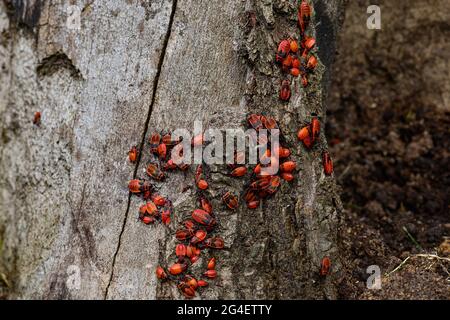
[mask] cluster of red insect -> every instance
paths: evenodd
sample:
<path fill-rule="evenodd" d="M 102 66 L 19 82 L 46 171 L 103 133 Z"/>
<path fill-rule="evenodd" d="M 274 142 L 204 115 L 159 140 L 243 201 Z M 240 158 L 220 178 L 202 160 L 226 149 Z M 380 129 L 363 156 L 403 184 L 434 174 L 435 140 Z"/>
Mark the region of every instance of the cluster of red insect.
<path fill-rule="evenodd" d="M 298 23 L 300 27 L 300 49 L 297 41 L 291 38 L 282 40 L 279 45 L 275 58 L 276 63 L 280 64 L 283 72 L 292 75 L 294 78 L 300 76 L 304 87 L 308 86 L 308 73 L 311 73 L 316 67 L 318 62 L 316 57 L 310 52 L 314 47 L 316 42 L 315 38 L 306 36 L 305 31 L 309 24 L 312 9 L 306 0 L 303 0 L 300 5 L 298 13 Z M 286 77 L 282 82 L 279 96 L 281 100 L 288 101 L 291 95 L 290 84 L 290 80 Z"/>
<path fill-rule="evenodd" d="M 186 298 L 191 298 L 195 297 L 196 291 L 200 288 L 208 286 L 208 281 L 201 279 L 197 279 L 191 275 L 179 276 L 188 269 L 187 263 L 186 263 L 181 260 L 181 262 L 176 263 L 171 266 L 168 273 L 159 265 L 156 270 L 156 275 L 158 279 L 163 280 L 174 280 L 178 282 L 177 287 L 182 293 Z M 214 279 L 217 275 L 215 268 L 216 264 L 216 260 L 213 256 L 207 263 L 207 271 L 203 274 L 206 278 L 210 279 Z M 189 251 L 193 251 L 188 245 L 187 249 L 186 246 L 182 244 L 178 245 L 176 250 L 179 257 L 183 257 L 187 255 Z"/>
<path fill-rule="evenodd" d="M 311 149 L 316 141 L 318 140 L 320 131 L 320 122 L 317 117 L 313 117 L 310 123 L 300 129 L 297 134 L 298 139 L 300 140 L 307 149 Z M 326 175 L 331 175 L 333 171 L 333 164 L 330 155 L 327 151 L 323 151 L 322 157 L 323 163 L 324 171 Z"/>
<path fill-rule="evenodd" d="M 198 280 L 192 275 L 187 274 L 190 265 L 196 263 L 204 249 L 222 249 L 224 245 L 224 240 L 214 234 L 217 223 L 211 203 L 203 193 L 208 187 L 203 165 L 198 165 L 195 172 L 195 183 L 198 189 L 200 208 L 193 210 L 190 217 L 183 222 L 183 227 L 178 229 L 175 234 L 176 238 L 180 243 L 176 246 L 175 251 L 177 261 L 166 270 L 158 265 L 156 272 L 157 278 L 161 280 L 172 280 L 177 281 L 177 287 L 186 298 L 193 298 L 199 287 L 204 287 L 208 285 L 207 280 Z M 160 163 L 152 162 L 147 167 L 146 172 L 149 177 L 158 182 L 163 181 L 169 171 L 180 170 L 185 171 L 190 166 L 182 163 L 177 165 L 169 155 L 174 154 L 182 156 L 183 152 L 181 141 L 172 139 L 171 135 L 167 134 L 162 136 L 158 133 L 153 133 L 149 139 L 150 151 Z M 153 192 L 155 188 L 149 181 L 134 179 L 129 182 L 129 191 L 134 194 L 141 194 L 146 201 L 139 209 L 139 219 L 145 224 L 152 224 L 159 219 L 166 225 L 170 223 L 173 212 L 173 207 L 171 201 Z M 207 269 L 202 276 L 209 279 L 214 279 L 217 275 L 215 268 L 216 262 L 215 258 L 211 258 L 207 264 Z M 237 207 L 237 202 L 229 191 L 223 197 L 224 203 L 230 208 Z M 192 138 L 191 145 L 195 147 L 202 146 L 204 142 L 204 138 L 202 134 Z M 139 154 L 137 149 L 134 145 L 129 152 L 129 162 L 136 162 Z"/>
<path fill-rule="evenodd" d="M 154 193 L 154 186 L 149 181 L 134 179 L 129 182 L 129 191 L 134 194 L 141 194 L 146 202 L 139 209 L 139 219 L 145 224 L 151 224 L 160 219 L 166 226 L 170 223 L 173 212 L 173 207 L 171 201 L 158 194 Z M 185 170 L 189 167 L 183 164 L 179 165 L 175 165 L 171 159 L 166 160 L 172 148 L 179 146 L 181 147 L 179 140 L 174 140 L 169 133 L 162 136 L 158 133 L 154 133 L 149 140 L 150 148 L 150 152 L 159 159 L 160 164 L 154 163 L 148 164 L 146 171 L 149 177 L 159 182 L 164 180 L 166 175 L 163 171 L 167 171 L 176 169 Z M 137 161 L 139 153 L 136 146 L 133 146 L 128 154 L 130 162 L 134 163 Z"/>
<path fill-rule="evenodd" d="M 311 149 L 316 141 L 319 139 L 320 129 L 320 122 L 317 117 L 313 117 L 310 123 L 298 130 L 297 137 L 303 144 L 307 150 Z M 333 170 L 333 164 L 329 153 L 325 150 L 322 154 L 322 158 L 324 173 L 328 176 L 332 174 Z M 321 262 L 320 276 L 324 276 L 328 275 L 331 267 L 331 261 L 329 257 L 325 256 Z"/>
<path fill-rule="evenodd" d="M 177 282 L 177 287 L 186 298 L 193 298 L 198 288 L 207 286 L 208 282 L 203 279 L 198 280 L 192 275 L 186 275 L 189 266 L 197 262 L 201 254 L 201 251 L 207 249 L 224 249 L 224 240 L 217 236 L 209 236 L 214 232 L 217 222 L 212 211 L 212 204 L 203 196 L 199 198 L 202 209 L 196 209 L 191 213 L 191 217 L 183 222 L 183 228 L 176 230 L 176 239 L 180 242 L 175 249 L 175 253 L 177 257 L 177 261 L 168 268 L 168 273 L 163 267 L 158 266 L 156 273 L 159 280 L 172 280 Z M 206 269 L 202 276 L 208 279 L 213 279 L 217 277 L 217 271 L 215 270 L 216 260 L 213 256 L 208 262 Z"/>
<path fill-rule="evenodd" d="M 173 209 L 171 201 L 157 194 L 151 192 L 154 190 L 154 186 L 148 181 L 136 179 L 132 179 L 129 183 L 128 187 L 130 192 L 134 194 L 142 194 L 147 203 L 140 206 L 139 211 L 139 219 L 145 224 L 153 224 L 156 220 L 160 220 L 166 225 L 170 224 L 172 213 L 173 215 Z"/>
<path fill-rule="evenodd" d="M 267 149 L 259 159 L 259 161 L 253 169 L 252 176 L 244 192 L 244 199 L 249 209 L 256 209 L 260 204 L 260 200 L 274 195 L 278 190 L 281 184 L 281 178 L 288 182 L 292 181 L 294 177 L 293 173 L 296 168 L 296 163 L 288 159 L 291 154 L 290 149 L 283 147 L 278 141 L 277 145 L 271 145 L 280 139 L 270 139 L 270 143 L 267 135 L 259 134 L 257 143 L 267 145 Z M 275 119 L 263 115 L 251 114 L 248 118 L 249 125 L 258 133 L 261 129 L 274 130 L 279 130 L 279 127 Z M 236 172 L 241 173 L 246 173 L 247 171 L 245 167 L 232 168 L 232 176 L 242 176 L 244 174 L 236 175 Z M 237 160 L 244 155 L 236 154 L 235 159 Z M 271 130 L 266 132 L 273 134 Z M 281 131 L 275 131 L 279 135 Z"/>

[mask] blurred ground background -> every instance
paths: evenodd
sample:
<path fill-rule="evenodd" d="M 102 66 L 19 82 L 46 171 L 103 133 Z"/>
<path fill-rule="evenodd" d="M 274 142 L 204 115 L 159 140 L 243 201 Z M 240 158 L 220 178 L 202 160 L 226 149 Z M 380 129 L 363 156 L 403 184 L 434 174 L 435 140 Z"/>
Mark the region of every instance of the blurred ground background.
<path fill-rule="evenodd" d="M 450 260 L 414 255 L 427 253 L 450 259 L 450 244 L 446 239 L 450 234 L 449 196 L 450 192 L 449 156 L 450 136 L 450 4 L 449 0 L 423 1 L 353 1 L 348 2 L 346 17 L 338 46 L 339 50 L 334 70 L 327 117 L 327 133 L 335 163 L 335 174 L 341 187 L 345 213 L 341 235 L 347 257 L 347 271 L 341 283 L 341 298 L 356 299 L 450 299 Z M 366 290 L 366 268 L 370 265 L 379 265 L 383 274 L 390 272 L 410 256 L 403 266 L 388 277 L 383 277 L 382 290 Z M 382 30 L 368 30 L 366 26 L 367 8 L 371 3 L 381 6 Z"/>

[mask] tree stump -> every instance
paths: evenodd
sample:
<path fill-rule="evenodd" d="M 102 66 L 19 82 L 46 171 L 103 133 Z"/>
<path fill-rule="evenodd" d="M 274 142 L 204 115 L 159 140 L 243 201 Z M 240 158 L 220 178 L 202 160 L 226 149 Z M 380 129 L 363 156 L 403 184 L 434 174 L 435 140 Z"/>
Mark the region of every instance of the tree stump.
<path fill-rule="evenodd" d="M 325 126 L 326 99 L 337 34 L 344 13 L 341 0 L 313 0 L 314 12 L 308 34 L 316 37 L 319 64 L 306 89 L 296 80 L 289 104 L 278 100 L 281 73 L 273 61 L 278 43 L 282 38 L 298 35 L 297 1 L 275 0 L 260 1 L 176 0 L 141 1 L 133 0 L 73 0 L 70 7 L 57 1 L 5 0 L 0 3 L 0 77 L 1 81 L 0 96 L 0 271 L 7 298 L 56 299 L 177 299 L 182 297 L 173 283 L 159 283 L 154 274 L 155 266 L 169 263 L 176 245 L 173 234 L 185 214 L 196 208 L 195 188 L 184 188 L 193 184 L 193 171 L 173 174 L 159 190 L 175 204 L 175 218 L 169 228 L 162 225 L 146 226 L 136 220 L 140 200 L 129 195 L 126 182 L 135 177 L 143 177 L 149 158 L 147 139 L 154 130 L 192 129 L 194 121 L 200 120 L 204 128 L 241 128 L 250 113 L 263 113 L 274 117 L 279 123 L 299 168 L 297 178 L 290 184 L 284 183 L 280 191 L 256 210 L 251 211 L 241 205 L 235 212 L 226 211 L 219 201 L 223 190 L 241 191 L 243 182 L 227 176 L 212 166 L 210 196 L 228 249 L 217 253 L 219 277 L 199 296 L 204 299 L 332 299 L 337 297 L 336 283 L 341 267 L 337 237 L 340 203 L 333 178 L 323 175 L 321 154 L 327 145 L 323 129 L 317 146 L 307 152 L 296 139 L 296 130 L 316 113 Z M 320 262 L 325 255 L 332 258 L 332 274 L 325 278 L 319 276 Z M 131 145 L 138 145 L 143 153 L 136 165 L 128 163 L 127 153 Z M 42 113 L 40 126 L 31 123 L 36 110 Z"/>

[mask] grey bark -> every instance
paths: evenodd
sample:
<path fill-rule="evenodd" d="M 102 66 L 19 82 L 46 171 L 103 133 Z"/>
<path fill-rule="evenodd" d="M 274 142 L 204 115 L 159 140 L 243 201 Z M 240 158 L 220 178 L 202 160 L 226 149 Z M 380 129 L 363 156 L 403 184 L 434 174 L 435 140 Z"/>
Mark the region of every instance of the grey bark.
<path fill-rule="evenodd" d="M 320 145 L 307 153 L 296 140 L 295 131 L 316 112 L 325 124 L 326 97 L 337 34 L 343 14 L 341 1 L 313 1 L 315 10 L 311 33 L 317 37 L 319 65 L 306 90 L 295 83 L 290 103 L 284 106 L 277 98 L 281 73 L 272 63 L 277 43 L 281 38 L 298 34 L 296 23 L 296 1 L 271 0 L 265 1 L 174 0 L 142 1 L 70 1 L 81 9 L 81 30 L 67 28 L 67 1 L 17 1 L 5 0 L 0 3 L 0 81 L 0 142 L 0 272 L 9 298 L 132 299 L 181 298 L 174 284 L 157 282 L 153 272 L 158 264 L 167 264 L 174 259 L 174 232 L 182 220 L 195 206 L 195 189 L 191 187 L 194 173 L 175 173 L 159 189 L 175 203 L 175 218 L 169 229 L 161 225 L 145 226 L 137 221 L 138 198 L 128 196 L 127 181 L 134 177 L 142 177 L 150 156 L 144 143 L 153 130 L 184 128 L 192 130 L 194 120 L 201 120 L 204 128 L 243 127 L 248 113 L 264 113 L 274 116 L 279 122 L 300 169 L 293 185 L 284 184 L 275 197 L 265 202 L 262 209 L 248 211 L 242 207 L 233 213 L 224 209 L 219 197 L 224 190 L 240 191 L 244 182 L 224 176 L 222 167 L 212 167 L 210 195 L 228 249 L 217 253 L 219 276 L 200 298 L 337 298 L 336 285 L 341 266 L 337 241 L 340 202 L 333 179 L 324 176 L 321 161 L 321 150 L 326 147 L 326 139 L 322 129 Z M 317 277 L 320 261 L 326 254 L 333 259 L 333 274 L 325 279 Z M 145 149 L 137 165 L 129 165 L 126 152 L 134 143 Z M 42 123 L 38 127 L 31 123 L 35 111 L 42 111 Z M 74 286 L 74 266 L 80 270 L 80 287 Z M 256 26 L 247 23 L 250 10 L 256 13 Z"/>

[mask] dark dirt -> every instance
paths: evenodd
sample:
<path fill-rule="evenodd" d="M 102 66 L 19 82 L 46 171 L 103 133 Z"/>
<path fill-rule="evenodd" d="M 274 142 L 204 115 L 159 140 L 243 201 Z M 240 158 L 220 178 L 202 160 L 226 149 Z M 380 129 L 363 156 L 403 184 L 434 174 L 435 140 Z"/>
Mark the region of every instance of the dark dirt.
<path fill-rule="evenodd" d="M 443 243 L 450 234 L 450 173 L 450 101 L 449 97 L 450 77 L 450 2 L 445 1 L 417 2 L 381 1 L 382 30 L 368 30 L 366 25 L 368 1 L 353 1 L 348 4 L 346 17 L 340 37 L 338 57 L 334 67 L 327 117 L 327 135 L 335 165 L 335 175 L 342 188 L 341 195 L 345 210 L 341 235 L 348 263 L 339 296 L 344 299 L 450 299 L 450 260 L 417 256 L 408 259 L 402 268 L 382 280 L 382 290 L 366 290 L 366 268 L 370 265 L 379 265 L 383 274 L 390 272 L 409 256 L 417 254 L 437 254 L 450 259 L 448 244 Z"/>

